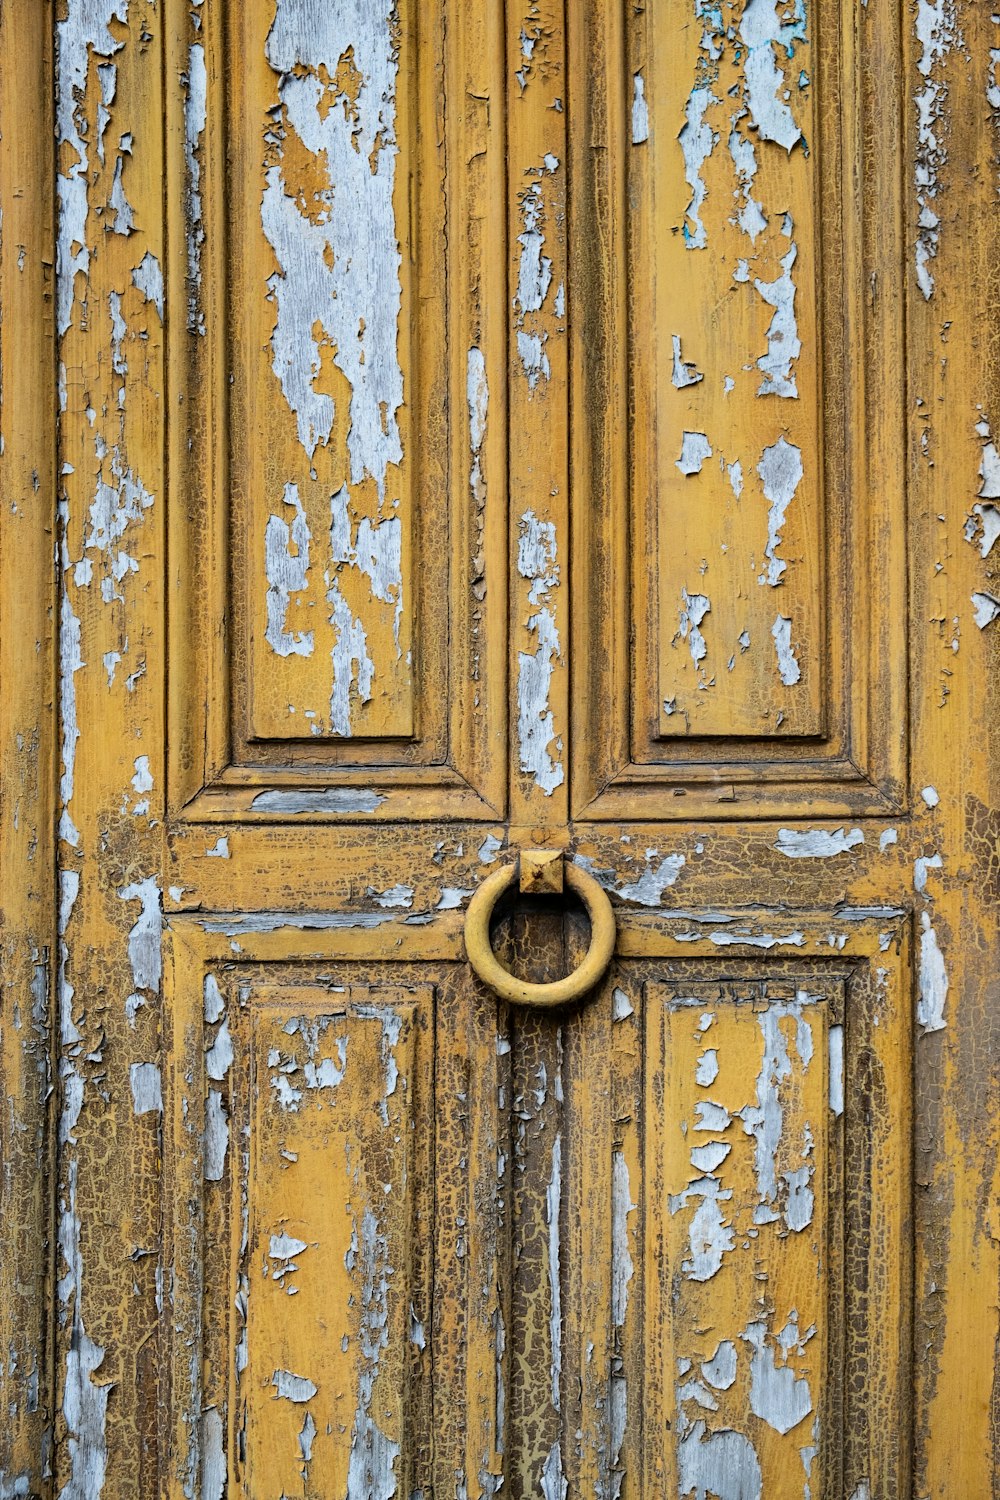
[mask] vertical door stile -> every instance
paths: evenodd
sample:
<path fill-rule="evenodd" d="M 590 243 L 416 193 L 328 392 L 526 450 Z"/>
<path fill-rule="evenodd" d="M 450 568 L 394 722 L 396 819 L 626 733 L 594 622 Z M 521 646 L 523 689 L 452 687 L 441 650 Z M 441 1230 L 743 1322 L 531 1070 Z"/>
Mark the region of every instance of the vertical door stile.
<path fill-rule="evenodd" d="M 52 509 L 55 490 L 53 274 L 52 9 L 38 0 L 34 4 L 0 6 L 0 57 L 8 61 L 0 94 L 0 551 L 0 749 L 4 793 L 0 797 L 0 998 L 0 1095 L 5 1100 L 0 1126 L 0 1222 L 6 1249 L 0 1260 L 0 1406 L 0 1494 L 28 1494 L 51 1472 L 54 1382 L 51 1314 L 52 1176 L 55 1154 L 52 1021 L 52 962 L 55 949 L 54 795 L 56 717 Z"/>
<path fill-rule="evenodd" d="M 566 1102 L 562 1167 L 566 1223 L 561 1242 L 565 1272 L 563 1349 L 564 1459 L 566 1480 L 572 1494 L 594 1496 L 611 1493 L 611 1476 L 620 1459 L 621 1440 L 615 1431 L 615 1405 L 622 1393 L 616 1369 L 616 1333 L 630 1282 L 625 1241 L 628 1191 L 618 1167 L 619 1198 L 615 1202 L 613 1169 L 615 1066 L 612 1027 L 612 986 L 607 980 L 582 1009 L 568 1017 L 563 1030 L 563 1088 Z"/>
<path fill-rule="evenodd" d="M 61 767 L 59 823 L 60 951 L 58 970 L 59 1144 L 55 1312 L 58 1369 L 55 1485 L 63 1493 L 132 1499 L 156 1489 L 163 1267 L 161 1258 L 163 829 L 165 820 L 164 641 L 166 498 L 164 455 L 164 8 L 72 3 L 57 8 L 55 29 L 57 132 L 57 334 L 59 342 L 58 551 L 60 566 Z"/>
<path fill-rule="evenodd" d="M 509 435 L 511 545 L 511 708 L 513 739 L 510 814 L 512 824 L 553 828 L 565 825 L 568 807 L 568 640 L 569 506 L 567 296 L 567 119 L 569 83 L 566 68 L 564 5 L 558 0 L 524 0 L 507 6 L 507 51 L 509 282 Z"/>
<path fill-rule="evenodd" d="M 446 22 L 445 96 L 447 228 L 450 278 L 456 279 L 448 335 L 452 391 L 465 393 L 464 410 L 450 425 L 452 487 L 465 501 L 456 505 L 451 554 L 458 614 L 451 627 L 452 670 L 468 678 L 481 717 L 466 712 L 465 700 L 456 695 L 448 706 L 455 767 L 474 785 L 478 761 L 482 793 L 499 816 L 506 810 L 508 772 L 507 755 L 508 602 L 506 593 L 507 511 L 504 499 L 507 469 L 507 293 L 506 224 L 497 212 L 506 195 L 506 38 L 502 7 L 476 0 Z"/>
<path fill-rule="evenodd" d="M 566 30 L 569 78 L 586 80 L 586 88 L 575 88 L 567 124 L 569 168 L 573 187 L 569 200 L 570 302 L 583 310 L 569 322 L 571 407 L 570 430 L 573 497 L 571 574 L 577 619 L 590 625 L 573 631 L 571 672 L 573 764 L 570 807 L 575 818 L 586 818 L 589 807 L 621 766 L 629 764 L 632 749 L 629 717 L 631 658 L 629 590 L 620 584 L 629 577 L 633 539 L 629 513 L 633 436 L 630 415 L 630 361 L 621 353 L 628 348 L 630 288 L 625 231 L 628 222 L 629 152 L 641 161 L 646 144 L 632 119 L 631 100 L 622 82 L 634 68 L 640 78 L 645 64 L 646 11 L 633 6 L 624 22 L 614 0 L 588 0 L 573 7 Z M 593 718 L 594 704 L 606 704 L 611 712 L 601 713 L 598 732 Z"/>

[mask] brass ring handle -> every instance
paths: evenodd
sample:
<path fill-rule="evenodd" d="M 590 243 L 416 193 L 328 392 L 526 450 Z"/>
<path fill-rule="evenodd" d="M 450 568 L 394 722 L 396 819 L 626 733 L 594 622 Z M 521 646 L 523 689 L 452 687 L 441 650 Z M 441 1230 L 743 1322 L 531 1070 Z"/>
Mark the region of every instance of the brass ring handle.
<path fill-rule="evenodd" d="M 580 898 L 588 913 L 592 927 L 590 947 L 582 963 L 566 977 L 550 983 L 533 983 L 518 978 L 502 967 L 493 952 L 490 941 L 490 920 L 499 899 L 517 881 L 518 867 L 515 863 L 502 867 L 489 876 L 477 889 L 468 907 L 465 925 L 465 942 L 468 959 L 477 976 L 501 998 L 512 1003 L 540 1008 L 549 1008 L 567 1004 L 584 996 L 596 986 L 606 972 L 615 947 L 616 927 L 613 909 L 606 893 L 594 878 L 579 866 L 567 862 L 564 874 L 565 881 Z"/>

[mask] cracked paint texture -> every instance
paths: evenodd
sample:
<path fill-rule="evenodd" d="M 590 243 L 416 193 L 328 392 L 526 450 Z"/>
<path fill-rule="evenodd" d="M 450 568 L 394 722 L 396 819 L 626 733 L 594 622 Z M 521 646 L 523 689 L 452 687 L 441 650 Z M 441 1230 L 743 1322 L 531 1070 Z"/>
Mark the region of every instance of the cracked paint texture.
<path fill-rule="evenodd" d="M 835 985 L 820 992 L 765 982 L 754 984 L 676 986 L 656 997 L 664 1007 L 665 1070 L 664 1121 L 659 1135 L 668 1197 L 664 1223 L 673 1307 L 669 1362 L 673 1382 L 672 1471 L 679 1495 L 762 1496 L 774 1479 L 783 1494 L 807 1497 L 822 1493 L 816 1443 L 825 1380 L 827 1240 L 824 1179 L 837 1126 L 827 1079 L 831 1011 L 840 1003 Z"/>
<path fill-rule="evenodd" d="M 239 379 L 262 401 L 269 452 L 244 455 L 250 486 L 247 521 L 260 549 L 250 569 L 251 672 L 249 684 L 251 726 L 264 737 L 333 738 L 408 736 L 413 726 L 413 641 L 410 564 L 411 481 L 403 453 L 407 436 L 404 379 L 410 336 L 407 324 L 410 244 L 405 189 L 415 150 L 412 139 L 398 140 L 397 123 L 408 81 L 397 6 L 388 0 L 374 8 L 358 3 L 321 12 L 299 0 L 279 0 L 267 30 L 261 16 L 247 18 L 248 44 L 263 50 L 271 89 L 246 99 L 247 126 L 257 157 L 258 223 L 240 221 L 245 256 L 274 267 L 260 282 L 253 315 L 267 354 L 248 342 L 237 365 Z"/>
<path fill-rule="evenodd" d="M 252 1175 L 244 1181 L 248 1207 L 246 1371 L 242 1378 L 248 1483 L 266 1493 L 288 1493 L 305 1478 L 309 1486 L 363 1500 L 408 1493 L 416 1456 L 406 1442 L 419 1402 L 414 1385 L 424 1349 L 408 1336 L 416 1308 L 427 1308 L 426 1287 L 414 1277 L 417 1258 L 408 1238 L 413 1232 L 416 1111 L 426 1108 L 416 1050 L 420 1019 L 412 1005 L 371 990 L 342 996 L 297 992 L 302 1009 L 289 1012 L 274 992 L 244 1001 L 239 1018 L 231 1018 L 233 1068 L 240 1079 L 252 1063 L 245 1050 L 252 1034 L 264 1085 L 251 1106 L 254 1150 Z"/>
<path fill-rule="evenodd" d="M 647 135 L 641 152 L 630 152 L 634 340 L 639 404 L 634 483 L 656 495 L 656 534 L 644 577 L 658 599 L 659 737 L 814 733 L 821 722 L 824 642 L 821 594 L 816 583 L 823 537 L 823 498 L 815 435 L 820 413 L 816 355 L 819 343 L 817 162 L 828 142 L 816 115 L 810 75 L 813 47 L 810 18 L 800 1 L 744 0 L 718 7 L 690 0 L 688 21 L 679 30 L 673 12 L 645 22 Z M 710 632 L 697 622 L 709 651 L 677 649 L 695 636 L 677 635 L 672 600 L 682 589 L 689 598 L 711 599 Z M 781 593 L 773 603 L 747 586 L 753 578 Z M 657 442 L 645 444 L 645 422 L 657 426 Z M 711 335 L 703 314 L 712 307 Z M 661 232 L 667 215 L 673 232 Z"/>

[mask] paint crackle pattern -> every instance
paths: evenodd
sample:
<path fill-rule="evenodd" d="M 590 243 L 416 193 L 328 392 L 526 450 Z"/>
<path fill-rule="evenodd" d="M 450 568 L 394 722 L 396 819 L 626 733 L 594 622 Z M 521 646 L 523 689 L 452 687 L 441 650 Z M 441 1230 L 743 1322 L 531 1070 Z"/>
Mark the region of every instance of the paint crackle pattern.
<path fill-rule="evenodd" d="M 824 1177 L 829 1168 L 829 1136 L 842 1112 L 842 1031 L 830 1023 L 826 997 L 803 988 L 695 985 L 667 1001 L 665 1166 L 667 1191 L 665 1247 L 671 1285 L 674 1459 L 679 1493 L 761 1497 L 764 1476 L 781 1476 L 781 1493 L 809 1498 L 823 1493 L 818 1459 L 826 1341 L 825 1279 L 829 1264 Z"/>
<path fill-rule="evenodd" d="M 816 208 L 813 201 L 819 135 L 814 116 L 813 43 L 802 0 L 730 0 L 715 6 L 696 1 L 689 26 L 677 33 L 675 15 L 647 22 L 655 64 L 633 79 L 634 145 L 636 244 L 632 270 L 639 288 L 651 286 L 648 327 L 655 327 L 657 376 L 658 460 L 660 735 L 807 732 L 819 723 L 821 620 L 815 580 L 821 537 L 820 473 L 817 458 Z M 667 96 L 668 60 L 692 81 L 684 103 Z M 667 212 L 673 232 L 655 233 L 651 224 Z M 637 323 L 641 348 L 647 336 L 642 301 Z M 679 43 L 686 61 L 673 61 Z"/>
<path fill-rule="evenodd" d="M 261 289 L 260 319 L 266 332 L 270 368 L 250 372 L 265 394 L 271 451 L 256 471 L 264 490 L 252 497 L 252 525 L 260 549 L 251 563 L 252 718 L 259 731 L 270 737 L 349 738 L 358 735 L 407 735 L 412 725 L 412 643 L 408 601 L 409 487 L 404 460 L 403 244 L 407 232 L 398 210 L 400 27 L 396 5 L 349 5 L 321 11 L 299 0 L 280 0 L 262 45 L 274 94 L 262 101 L 259 226 L 274 266 Z"/>

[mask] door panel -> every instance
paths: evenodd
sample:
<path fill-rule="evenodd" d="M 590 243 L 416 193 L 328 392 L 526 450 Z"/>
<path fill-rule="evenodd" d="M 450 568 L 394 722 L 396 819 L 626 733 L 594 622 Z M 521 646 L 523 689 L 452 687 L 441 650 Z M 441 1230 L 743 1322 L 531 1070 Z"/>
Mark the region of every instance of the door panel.
<path fill-rule="evenodd" d="M 195 815 L 350 817 L 473 816 L 503 811 L 506 707 L 504 373 L 500 340 L 489 336 L 503 306 L 503 270 L 489 260 L 482 226 L 502 148 L 466 78 L 491 22 L 471 12 L 467 33 L 447 36 L 443 16 L 418 23 L 416 7 L 332 10 L 310 19 L 293 6 L 230 8 L 210 0 L 186 30 L 178 7 L 172 55 L 182 86 L 168 101 L 173 127 L 169 292 L 189 313 L 172 331 L 173 402 L 200 415 L 193 427 L 173 429 L 174 655 L 171 729 L 180 750 L 173 771 L 176 802 Z"/>
<path fill-rule="evenodd" d="M 184 1339 L 175 1347 L 174 1398 L 184 1390 L 196 1416 L 176 1436 L 179 1469 L 211 1493 L 228 1473 L 235 1492 L 342 1494 L 363 1483 L 367 1473 L 393 1473 L 412 1492 L 428 1482 L 431 1391 L 427 1348 L 432 1299 L 433 988 L 424 983 L 354 984 L 358 965 L 339 965 L 346 984 L 285 969 L 280 983 L 274 966 L 208 968 L 199 988 L 194 956 L 184 953 L 179 983 L 191 984 L 189 1015 L 177 990 L 176 1131 L 171 1154 L 176 1234 L 192 1236 L 190 1270 L 173 1299 Z"/>
<path fill-rule="evenodd" d="M 897 388 L 877 373 L 899 368 L 903 331 L 899 280 L 905 255 L 898 175 L 898 79 L 868 88 L 873 56 L 894 46 L 891 18 L 880 14 L 856 31 L 853 5 L 825 0 L 811 8 L 649 6 L 627 15 L 616 5 L 593 4 L 578 44 L 579 67 L 604 85 L 576 100 L 574 246 L 580 278 L 607 331 L 608 359 L 594 358 L 589 317 L 573 327 L 584 418 L 578 410 L 574 486 L 575 813 L 582 818 L 785 817 L 889 812 L 901 803 L 905 770 L 906 663 L 890 643 L 905 611 L 906 527 Z"/>
<path fill-rule="evenodd" d="M 839 20 L 834 6 L 796 18 L 704 14 L 704 29 L 678 25 L 678 8 L 663 6 L 632 28 L 633 111 L 626 171 L 630 186 L 629 275 L 636 411 L 633 506 L 638 517 L 646 501 L 655 507 L 653 542 L 635 579 L 640 599 L 649 593 L 658 623 L 650 648 L 657 665 L 657 701 L 636 703 L 637 730 L 647 742 L 682 735 L 784 739 L 823 734 L 829 666 L 825 652 L 820 361 L 800 355 L 823 346 L 818 306 L 822 266 L 834 292 L 835 256 L 819 257 L 822 224 L 839 219 L 835 176 L 841 121 L 828 85 L 832 48 L 820 79 L 819 50 Z"/>
<path fill-rule="evenodd" d="M 172 1388 L 174 1475 L 211 1491 L 227 1471 L 231 1493 L 349 1494 L 351 1481 L 450 1492 L 453 1475 L 480 1492 L 674 1495 L 741 1482 L 763 1495 L 848 1494 L 865 1472 L 885 1495 L 906 1493 L 910 1139 L 907 925 L 895 911 L 800 915 L 798 930 L 778 934 L 757 916 L 691 933 L 665 917 L 622 921 L 622 959 L 587 1008 L 552 1019 L 496 1005 L 430 935 L 431 962 L 413 963 L 414 929 L 397 913 L 376 927 L 346 916 L 318 933 L 301 924 L 186 918 L 174 923 L 167 992 L 173 1018 L 167 1175 L 176 1268 Z M 542 910 L 510 918 L 497 934 L 502 955 L 525 978 L 578 957 L 587 937 L 580 921 Z"/>
<path fill-rule="evenodd" d="M 0 847 L 2 851 L 0 1212 L 13 1253 L 0 1258 L 0 1497 L 305 1497 L 907 1500 L 1000 1494 L 997 1381 L 997 815 L 996 343 L 989 304 L 996 224 L 996 20 L 984 6 L 676 0 L 641 5 L 329 0 L 6 0 L 0 10 L 0 612 Z M 574 899 L 519 891 L 515 864 L 526 849 L 555 853 L 604 887 L 617 925 L 612 967 L 585 1000 L 552 1012 L 506 1004 L 476 978 L 463 937 L 468 906 L 489 875 L 513 871 L 491 938 L 502 964 L 542 985 L 578 966 L 591 939 Z"/>

